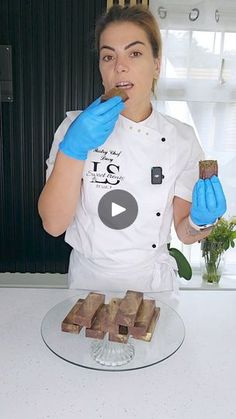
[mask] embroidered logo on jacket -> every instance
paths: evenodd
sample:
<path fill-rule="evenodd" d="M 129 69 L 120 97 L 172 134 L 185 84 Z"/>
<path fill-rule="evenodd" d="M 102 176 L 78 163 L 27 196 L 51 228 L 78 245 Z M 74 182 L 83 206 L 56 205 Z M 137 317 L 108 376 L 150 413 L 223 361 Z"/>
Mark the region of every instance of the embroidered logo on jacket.
<path fill-rule="evenodd" d="M 90 161 L 91 168 L 86 172 L 86 176 L 90 178 L 88 182 L 96 184 L 96 187 L 110 189 L 114 186 L 118 185 L 122 181 L 124 180 L 124 176 L 120 176 L 120 165 L 114 163 L 114 160 L 118 159 L 122 152 L 123 151 L 110 150 L 98 149 L 93 150 L 98 156 L 98 161 L 94 160 Z"/>

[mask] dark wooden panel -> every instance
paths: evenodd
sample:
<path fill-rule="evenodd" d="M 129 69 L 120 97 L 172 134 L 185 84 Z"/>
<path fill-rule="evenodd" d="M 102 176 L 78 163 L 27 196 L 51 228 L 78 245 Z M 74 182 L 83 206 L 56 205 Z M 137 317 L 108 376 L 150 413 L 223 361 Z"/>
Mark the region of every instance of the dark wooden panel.
<path fill-rule="evenodd" d="M 96 18 L 106 7 L 106 0 L 83 0 L 0 0 L 0 45 L 12 45 L 12 68 L 14 99 L 12 103 L 2 103 L 0 110 L 0 220 L 0 272 L 67 272 L 70 248 L 64 242 L 64 237 L 53 238 L 43 231 L 37 211 L 37 202 L 45 180 L 46 162 L 56 128 L 64 118 L 66 110 L 82 109 L 101 93 L 102 89 L 92 45 L 94 27 Z"/>

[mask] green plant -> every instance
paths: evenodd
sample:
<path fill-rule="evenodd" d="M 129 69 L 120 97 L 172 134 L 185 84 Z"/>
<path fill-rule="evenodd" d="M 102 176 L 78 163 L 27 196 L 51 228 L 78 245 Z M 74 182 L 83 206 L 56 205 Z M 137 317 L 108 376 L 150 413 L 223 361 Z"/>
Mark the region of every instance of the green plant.
<path fill-rule="evenodd" d="M 178 270 L 178 274 L 181 278 L 182 277 L 187 280 L 190 280 L 192 276 L 192 269 L 188 261 L 184 255 L 183 256 L 182 252 L 175 248 L 171 248 L 170 245 L 170 243 L 168 243 L 167 247 L 170 255 L 175 259 L 177 264 Z"/>
<path fill-rule="evenodd" d="M 209 236 L 202 240 L 201 243 L 202 257 L 204 258 L 206 271 L 203 276 L 203 278 L 212 283 L 215 282 L 219 282 L 221 274 L 218 270 L 221 262 L 222 256 L 226 250 L 230 247 L 235 247 L 236 231 L 236 217 L 232 217 L 231 219 L 227 220 L 225 218 L 221 218 L 213 228 Z"/>

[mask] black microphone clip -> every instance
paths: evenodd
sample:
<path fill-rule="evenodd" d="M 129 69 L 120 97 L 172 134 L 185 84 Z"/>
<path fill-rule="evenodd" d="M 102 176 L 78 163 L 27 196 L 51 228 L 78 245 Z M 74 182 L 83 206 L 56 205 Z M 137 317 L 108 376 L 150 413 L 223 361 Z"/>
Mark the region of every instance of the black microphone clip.
<path fill-rule="evenodd" d="M 162 173 L 162 167 L 152 167 L 151 172 L 151 183 L 154 184 L 161 184 L 162 182 L 162 178 L 163 180 L 164 176 Z"/>

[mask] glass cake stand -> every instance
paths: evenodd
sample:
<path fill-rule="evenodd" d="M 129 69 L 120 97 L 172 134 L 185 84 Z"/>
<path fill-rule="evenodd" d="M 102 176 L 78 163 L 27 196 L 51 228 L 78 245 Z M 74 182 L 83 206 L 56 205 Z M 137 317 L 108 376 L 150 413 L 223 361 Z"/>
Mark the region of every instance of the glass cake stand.
<path fill-rule="evenodd" d="M 59 357 L 73 364 L 90 369 L 110 371 L 122 371 L 133 370 L 147 367 L 158 363 L 169 357 L 177 351 L 183 343 L 185 335 L 185 329 L 183 321 L 177 312 L 172 308 L 159 300 L 144 294 L 144 298 L 155 300 L 156 307 L 160 307 L 160 316 L 157 322 L 151 342 L 146 342 L 129 337 L 128 343 L 118 343 L 108 341 L 107 335 L 102 340 L 85 337 L 85 328 L 82 329 L 79 334 L 74 334 L 61 331 L 61 323 L 76 302 L 80 298 L 84 298 L 88 295 L 88 291 L 78 291 L 77 295 L 61 302 L 48 311 L 42 322 L 41 329 L 41 334 L 45 343 L 51 351 Z M 113 297 L 123 298 L 126 293 L 104 292 L 105 296 L 105 302 L 108 303 Z"/>

